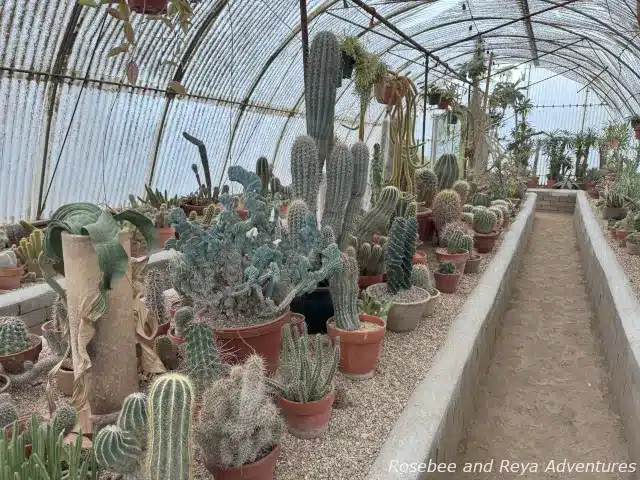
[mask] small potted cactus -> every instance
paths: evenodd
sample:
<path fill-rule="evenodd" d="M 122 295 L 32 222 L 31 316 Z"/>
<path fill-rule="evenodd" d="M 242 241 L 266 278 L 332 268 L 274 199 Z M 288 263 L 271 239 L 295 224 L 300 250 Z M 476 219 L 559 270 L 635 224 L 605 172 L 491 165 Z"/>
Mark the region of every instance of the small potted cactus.
<path fill-rule="evenodd" d="M 625 249 L 628 254 L 633 255 L 640 255 L 640 232 L 632 232 L 627 235 L 626 240 L 626 247 Z"/>
<path fill-rule="evenodd" d="M 187 332 L 194 318 L 194 312 L 192 307 L 188 306 L 183 306 L 176 311 L 173 320 L 173 326 L 168 333 L 168 335 L 172 342 L 177 345 L 184 343 Z"/>
<path fill-rule="evenodd" d="M 0 290 L 14 290 L 20 288 L 22 278 L 24 274 L 24 267 L 19 262 L 15 252 L 10 249 L 0 252 Z"/>
<path fill-rule="evenodd" d="M 500 234 L 496 228 L 498 219 L 495 213 L 487 209 L 483 209 L 474 213 L 473 227 L 475 231 L 474 238 L 474 242 L 479 253 L 488 253 L 492 251 L 495 245 L 496 240 Z"/>
<path fill-rule="evenodd" d="M 413 267 L 411 275 L 411 284 L 425 290 L 430 294 L 429 299 L 426 305 L 424 316 L 429 316 L 433 315 L 440 300 L 441 294 L 439 290 L 434 285 L 431 277 L 431 273 L 427 265 L 417 265 Z"/>
<path fill-rule="evenodd" d="M 153 217 L 154 227 L 156 228 L 158 240 L 158 244 L 162 249 L 166 241 L 174 237 L 175 233 L 175 229 L 170 225 L 169 220 L 169 213 L 166 204 L 162 204 L 159 209 L 154 212 Z"/>
<path fill-rule="evenodd" d="M 604 196 L 605 202 L 602 210 L 602 214 L 605 219 L 615 218 L 619 218 L 625 216 L 627 212 L 626 208 L 624 208 L 624 200 L 623 196 L 612 191 L 607 187 L 604 192 Z"/>
<path fill-rule="evenodd" d="M 461 272 L 457 271 L 453 263 L 449 262 L 441 263 L 437 271 L 434 275 L 437 289 L 443 293 L 454 294 L 457 290 L 458 284 L 461 277 Z"/>
<path fill-rule="evenodd" d="M 0 317 L 0 363 L 6 372 L 12 374 L 24 372 L 24 363 L 28 361 L 35 363 L 38 359 L 42 346 L 42 341 L 41 337 L 33 334 L 29 334 L 26 326 L 23 320 L 17 317 Z"/>
<path fill-rule="evenodd" d="M 358 281 L 358 285 L 361 289 L 365 289 L 371 285 L 382 282 L 384 270 L 384 253 L 386 245 L 386 237 L 381 237 L 378 244 L 364 243 L 358 247 L 358 240 L 353 236 L 351 244 L 357 252 L 357 257 L 360 273 Z"/>
<path fill-rule="evenodd" d="M 252 355 L 242 364 L 233 366 L 228 376 L 215 381 L 204 393 L 202 404 L 194 434 L 195 439 L 203 454 L 205 467 L 218 480 L 268 480 L 272 479 L 280 452 L 280 441 L 284 425 L 277 407 L 272 402 L 267 390 L 264 360 L 259 355 Z"/>
<path fill-rule="evenodd" d="M 436 251 L 436 257 L 440 263 L 447 262 L 453 263 L 458 271 L 464 271 L 469 254 L 473 249 L 473 238 L 470 236 L 465 234 L 460 230 L 456 230 L 448 237 L 446 248 L 438 248 Z"/>
<path fill-rule="evenodd" d="M 464 274 L 470 274 L 477 273 L 479 269 L 480 263 L 483 257 L 475 250 L 470 251 L 469 257 L 465 263 Z"/>
<path fill-rule="evenodd" d="M 333 344 L 326 341 L 327 337 L 316 335 L 313 341 L 309 338 L 306 326 L 303 321 L 301 334 L 295 326 L 286 323 L 283 329 L 280 368 L 280 378 L 275 380 L 265 379 L 269 384 L 277 388 L 281 393 L 279 405 L 290 433 L 297 438 L 310 439 L 319 437 L 326 432 L 330 419 L 335 395 L 333 391 L 333 378 L 340 360 L 340 350 L 339 337 L 334 338 Z"/>

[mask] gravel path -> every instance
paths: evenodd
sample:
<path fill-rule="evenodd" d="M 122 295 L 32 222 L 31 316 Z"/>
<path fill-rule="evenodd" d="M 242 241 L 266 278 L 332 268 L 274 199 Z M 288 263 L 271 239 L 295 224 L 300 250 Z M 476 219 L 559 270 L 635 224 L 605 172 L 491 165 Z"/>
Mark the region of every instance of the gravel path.
<path fill-rule="evenodd" d="M 606 367 L 598 349 L 598 341 L 590 327 L 593 320 L 592 305 L 588 295 L 571 217 L 556 214 L 537 213 L 532 239 L 522 262 L 489 371 L 482 383 L 477 405 L 477 417 L 467 437 L 460 446 L 461 455 L 456 479 L 572 478 L 579 479 L 621 479 L 636 478 L 628 473 L 563 473 L 546 470 L 551 460 L 574 462 L 629 462 L 629 454 L 619 419 L 609 402 Z M 501 460 L 537 464 L 538 472 L 533 474 L 532 468 L 521 478 L 519 473 L 500 471 Z M 494 461 L 492 473 L 462 473 L 462 462 L 488 462 Z"/>

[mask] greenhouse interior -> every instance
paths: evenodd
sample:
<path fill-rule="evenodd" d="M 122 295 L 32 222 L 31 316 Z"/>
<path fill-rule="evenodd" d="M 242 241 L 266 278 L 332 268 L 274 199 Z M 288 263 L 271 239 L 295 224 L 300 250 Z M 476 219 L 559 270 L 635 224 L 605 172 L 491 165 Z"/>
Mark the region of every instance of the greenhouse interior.
<path fill-rule="evenodd" d="M 0 0 L 0 307 L 0 480 L 235 480 L 637 479 L 640 441 L 640 1 L 611 0 Z"/>

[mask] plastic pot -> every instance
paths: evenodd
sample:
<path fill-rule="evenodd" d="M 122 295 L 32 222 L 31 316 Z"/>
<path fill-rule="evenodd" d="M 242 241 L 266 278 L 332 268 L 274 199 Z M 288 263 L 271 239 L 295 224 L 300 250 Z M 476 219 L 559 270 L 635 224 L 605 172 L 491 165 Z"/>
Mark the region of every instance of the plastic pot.
<path fill-rule="evenodd" d="M 379 325 L 379 328 L 369 329 L 363 329 L 355 331 L 349 331 L 336 328 L 332 317 L 327 323 L 327 332 L 330 339 L 334 339 L 340 336 L 340 363 L 339 370 L 346 377 L 352 380 L 363 380 L 371 378 L 374 376 L 376 364 L 379 357 L 382 342 L 385 332 L 385 321 L 378 317 L 364 314 L 360 314 L 360 322 L 367 322 Z"/>
<path fill-rule="evenodd" d="M 383 282 L 383 273 L 378 275 L 361 275 L 358 281 L 358 285 L 361 290 L 368 288 L 369 286 Z"/>
<path fill-rule="evenodd" d="M 436 287 L 439 291 L 443 293 L 452 294 L 457 291 L 458 284 L 460 279 L 462 275 L 461 273 L 445 274 L 439 272 L 435 272 L 434 275 L 435 279 Z"/>
<path fill-rule="evenodd" d="M 167 334 L 169 330 L 171 323 L 172 322 L 168 321 L 166 323 L 158 325 L 158 326 L 155 337 L 154 338 Z"/>
<path fill-rule="evenodd" d="M 307 326 L 309 334 L 327 333 L 327 322 L 334 314 L 334 310 L 329 288 L 326 282 L 322 282 L 313 292 L 296 297 L 291 303 L 290 308 L 292 312 L 301 314 L 304 316 Z"/>
<path fill-rule="evenodd" d="M 270 453 L 253 463 L 239 467 L 225 468 L 218 467 L 209 458 L 204 457 L 205 468 L 214 476 L 215 480 L 269 480 L 273 478 L 276 465 L 280 452 L 280 445 L 275 445 Z"/>
<path fill-rule="evenodd" d="M 469 256 L 469 252 L 465 250 L 463 253 L 459 253 L 453 254 L 448 252 L 447 248 L 439 248 L 435 251 L 437 259 L 439 263 L 446 263 L 448 262 L 453 263 L 456 268 L 456 270 L 462 272 L 465 268 L 465 264 Z"/>
<path fill-rule="evenodd" d="M 434 106 L 439 105 L 441 97 L 441 95 L 439 94 L 429 94 L 427 95 L 428 99 L 428 103 L 430 106 Z"/>
<path fill-rule="evenodd" d="M 289 433 L 298 438 L 305 439 L 311 439 L 320 437 L 325 433 L 328 427 L 332 411 L 332 406 L 336 396 L 333 392 L 323 398 L 315 401 L 302 403 L 291 401 L 283 397 L 280 398 L 279 405 L 287 426 Z"/>
<path fill-rule="evenodd" d="M 427 302 L 425 310 L 424 316 L 430 316 L 434 314 L 438 303 L 440 302 L 441 292 L 436 288 L 432 288 L 429 294 L 430 296 Z"/>
<path fill-rule="evenodd" d="M 464 270 L 464 274 L 472 274 L 478 272 L 482 256 L 476 253 L 472 257 L 467 259 Z"/>
<path fill-rule="evenodd" d="M 387 329 L 393 332 L 402 333 L 411 331 L 416 329 L 419 322 L 425 314 L 430 296 L 426 290 L 414 287 L 424 292 L 424 298 L 415 302 L 405 303 L 394 302 L 389 310 L 387 314 Z"/>
<path fill-rule="evenodd" d="M 164 249 L 165 242 L 175 236 L 175 229 L 172 227 L 165 228 L 156 228 L 156 231 L 158 239 L 158 248 Z"/>
<path fill-rule="evenodd" d="M 423 207 L 419 207 L 417 212 L 418 230 L 419 239 L 424 242 L 428 242 L 432 240 L 433 235 L 435 228 L 432 217 L 432 210 L 428 208 Z"/>
<path fill-rule="evenodd" d="M 29 334 L 29 347 L 23 351 L 8 355 L 0 356 L 0 363 L 3 367 L 5 372 L 11 374 L 15 374 L 24 372 L 24 362 L 29 361 L 36 363 L 39 357 L 39 355 L 42 349 L 42 339 L 39 335 Z"/>
<path fill-rule="evenodd" d="M 15 290 L 20 288 L 21 284 L 21 280 L 24 274 L 24 266 L 21 265 L 15 268 L 0 268 L 0 290 Z"/>
<path fill-rule="evenodd" d="M 476 249 L 478 253 L 488 253 L 492 251 L 495 245 L 496 241 L 500 234 L 497 230 L 487 234 L 475 232 L 474 237 L 474 242 Z"/>
<path fill-rule="evenodd" d="M 154 15 L 162 13 L 166 11 L 168 4 L 168 0 L 130 0 L 129 3 L 130 8 L 138 13 L 145 14 Z"/>
<path fill-rule="evenodd" d="M 342 52 L 342 79 L 350 79 L 352 75 L 355 64 L 355 59 L 347 53 Z"/>

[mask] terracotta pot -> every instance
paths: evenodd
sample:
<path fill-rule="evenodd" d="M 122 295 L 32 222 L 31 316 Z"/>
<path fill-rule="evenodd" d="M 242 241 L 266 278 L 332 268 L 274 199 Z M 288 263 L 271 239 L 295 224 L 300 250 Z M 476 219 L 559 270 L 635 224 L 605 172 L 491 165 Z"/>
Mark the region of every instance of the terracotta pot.
<path fill-rule="evenodd" d="M 376 84 L 374 88 L 374 92 L 378 103 L 389 105 L 393 105 L 397 102 L 398 93 L 395 89 L 393 83 L 381 82 Z"/>
<path fill-rule="evenodd" d="M 361 290 L 368 288 L 369 286 L 383 282 L 383 273 L 378 275 L 361 275 L 358 281 L 358 285 Z"/>
<path fill-rule="evenodd" d="M 502 228 L 506 230 L 509 226 L 510 222 L 510 216 L 508 215 L 504 215 L 503 218 Z"/>
<path fill-rule="evenodd" d="M 482 258 L 479 254 L 475 253 L 475 255 L 468 259 L 467 260 L 465 266 L 464 273 L 467 274 L 471 274 L 476 273 L 478 272 L 480 263 Z"/>
<path fill-rule="evenodd" d="M 175 229 L 172 227 L 165 228 L 156 228 L 156 231 L 158 239 L 158 248 L 164 249 L 165 242 L 175 236 Z"/>
<path fill-rule="evenodd" d="M 235 208 L 234 210 L 240 217 L 240 218 L 244 220 L 244 219 L 248 218 L 248 209 L 244 208 Z"/>
<path fill-rule="evenodd" d="M 429 294 L 430 296 L 427 302 L 424 315 L 425 317 L 433 315 L 441 297 L 441 292 L 436 288 L 432 288 Z"/>
<path fill-rule="evenodd" d="M 459 281 L 462 275 L 461 273 L 445 274 L 440 273 L 436 271 L 434 274 L 435 279 L 436 287 L 440 292 L 445 293 L 452 294 L 456 292 Z"/>
<path fill-rule="evenodd" d="M 608 141 L 608 146 L 613 149 L 618 149 L 620 144 L 619 140 L 615 139 L 612 139 Z"/>
<path fill-rule="evenodd" d="M 217 342 L 222 350 L 228 353 L 228 360 L 230 364 L 241 363 L 253 353 L 262 356 L 266 363 L 269 374 L 275 373 L 278 369 L 281 340 L 282 326 L 289 316 L 289 312 L 285 312 L 274 320 L 253 326 L 240 328 L 215 328 L 214 332 Z M 206 317 L 206 310 L 202 309 L 196 313 L 195 319 Z"/>
<path fill-rule="evenodd" d="M 172 318 L 173 318 L 175 314 L 176 311 L 182 307 L 182 299 L 177 299 L 171 302 L 169 310 L 170 316 Z"/>
<path fill-rule="evenodd" d="M 416 329 L 419 322 L 422 318 L 427 308 L 430 296 L 426 290 L 414 287 L 424 292 L 424 298 L 415 302 L 407 303 L 392 303 L 387 315 L 387 329 L 393 332 L 402 333 L 411 331 Z"/>
<path fill-rule="evenodd" d="M 633 255 L 639 255 L 640 253 L 640 244 L 634 243 L 626 242 L 626 247 L 625 249 L 628 254 Z"/>
<path fill-rule="evenodd" d="M 165 12 L 167 8 L 168 4 L 168 0 L 130 0 L 129 3 L 131 9 L 139 13 L 153 15 L 159 14 Z"/>
<path fill-rule="evenodd" d="M 185 342 L 185 339 L 181 337 L 178 337 L 174 335 L 174 328 L 172 327 L 167 334 L 169 338 L 174 345 L 179 345 Z"/>
<path fill-rule="evenodd" d="M 599 193 L 597 190 L 593 189 L 589 190 L 588 189 L 588 194 L 591 198 L 598 199 L 599 197 Z"/>
<path fill-rule="evenodd" d="M 352 380 L 363 380 L 371 378 L 374 376 L 376 364 L 379 357 L 381 345 L 385 332 L 385 321 L 378 317 L 364 314 L 360 314 L 360 321 L 378 324 L 380 328 L 353 331 L 348 331 L 336 328 L 332 316 L 327 323 L 327 330 L 329 338 L 334 339 L 340 336 L 340 364 L 339 369 L 344 376 Z"/>
<path fill-rule="evenodd" d="M 422 251 L 417 251 L 414 255 L 412 260 L 412 264 L 426 264 L 426 253 Z"/>
<path fill-rule="evenodd" d="M 311 439 L 320 437 L 327 431 L 332 411 L 332 406 L 336 396 L 333 392 L 323 398 L 312 402 L 301 403 L 287 400 L 283 397 L 280 398 L 279 406 L 286 422 L 289 433 L 298 438 L 305 439 Z"/>
<path fill-rule="evenodd" d="M 418 235 L 420 240 L 424 242 L 431 241 L 433 236 L 434 230 L 435 229 L 432 217 L 432 210 L 428 208 L 423 207 L 419 207 L 419 210 L 417 214 L 418 228 Z"/>
<path fill-rule="evenodd" d="M 539 177 L 537 176 L 532 176 L 528 178 L 527 183 L 527 188 L 536 188 L 538 187 Z"/>
<path fill-rule="evenodd" d="M 621 230 L 617 230 L 616 233 L 616 239 L 619 246 L 624 248 L 626 244 L 626 238 L 628 234 L 628 232 Z"/>
<path fill-rule="evenodd" d="M 167 334 L 171 325 L 171 321 L 167 321 L 166 323 L 159 325 L 158 326 L 156 334 L 154 338 Z"/>
<path fill-rule="evenodd" d="M 440 110 L 446 110 L 450 105 L 450 100 L 446 98 L 442 97 L 441 97 L 438 105 Z"/>
<path fill-rule="evenodd" d="M 500 234 L 499 232 L 495 231 L 487 234 L 475 232 L 474 237 L 474 242 L 476 249 L 478 253 L 488 253 L 492 251 L 495 245 L 496 241 Z"/>
<path fill-rule="evenodd" d="M 185 213 L 186 216 L 188 217 L 191 211 L 195 211 L 198 216 L 202 216 L 204 211 L 206 207 L 205 205 L 194 205 L 183 203 L 182 202 L 181 207 Z"/>
<path fill-rule="evenodd" d="M 0 290 L 12 290 L 19 289 L 21 285 L 21 280 L 24 275 L 24 267 L 25 266 L 21 265 L 15 268 L 0 268 Z"/>
<path fill-rule="evenodd" d="M 607 220 L 611 218 L 618 218 L 620 219 L 625 217 L 627 213 L 627 209 L 623 207 L 621 208 L 607 207 L 603 207 L 602 212 L 603 218 Z"/>
<path fill-rule="evenodd" d="M 557 183 L 556 180 L 552 179 L 548 179 L 546 183 L 546 187 L 549 188 L 551 188 Z"/>
<path fill-rule="evenodd" d="M 0 374 L 0 394 L 5 392 L 8 391 L 11 385 L 11 378 L 3 374 Z"/>
<path fill-rule="evenodd" d="M 39 355 L 42 349 L 42 337 L 33 334 L 29 334 L 29 341 L 30 345 L 29 348 L 17 353 L 9 355 L 0 356 L 0 362 L 6 373 L 15 374 L 24 372 L 24 361 L 30 361 L 36 363 L 39 357 Z"/>
<path fill-rule="evenodd" d="M 270 453 L 253 463 L 239 467 L 234 467 L 227 469 L 218 467 L 210 460 L 204 457 L 205 468 L 214 476 L 215 480 L 272 480 L 278 458 L 280 453 L 280 445 L 275 445 Z"/>
<path fill-rule="evenodd" d="M 593 189 L 595 185 L 595 182 L 592 181 L 587 179 L 584 179 L 583 182 L 584 185 L 586 190 L 589 191 Z"/>
<path fill-rule="evenodd" d="M 372 236 L 372 242 L 373 244 L 377 244 L 379 243 L 380 235 L 379 233 L 374 233 Z"/>
<path fill-rule="evenodd" d="M 148 255 L 148 250 L 146 247 L 142 246 L 141 242 L 131 240 L 131 256 L 132 258 L 136 258 L 143 257 Z"/>
<path fill-rule="evenodd" d="M 305 320 L 305 316 L 301 314 L 292 312 L 289 312 L 289 314 L 286 321 L 293 326 L 297 326 L 300 333 L 302 333 L 302 325 L 304 324 Z"/>
<path fill-rule="evenodd" d="M 72 397 L 73 393 L 74 374 L 73 370 L 68 370 L 61 367 L 56 374 L 58 388 L 65 396 Z"/>
<path fill-rule="evenodd" d="M 439 248 L 435 251 L 437 259 L 439 263 L 446 263 L 448 262 L 453 263 L 457 270 L 462 272 L 465 268 L 465 264 L 469 256 L 469 252 L 465 250 L 463 253 L 452 254 L 448 252 L 447 248 Z"/>
<path fill-rule="evenodd" d="M 613 240 L 616 240 L 616 228 L 614 227 L 610 227 L 609 226 L 608 231 L 610 235 Z"/>

